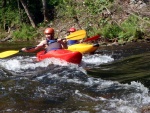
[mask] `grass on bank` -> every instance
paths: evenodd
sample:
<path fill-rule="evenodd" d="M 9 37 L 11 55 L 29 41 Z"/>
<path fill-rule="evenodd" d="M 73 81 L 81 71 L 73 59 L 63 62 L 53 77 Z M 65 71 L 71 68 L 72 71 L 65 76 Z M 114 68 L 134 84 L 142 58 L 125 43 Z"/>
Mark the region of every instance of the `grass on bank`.
<path fill-rule="evenodd" d="M 115 38 L 118 38 L 120 40 L 129 41 L 135 39 L 143 38 L 143 35 L 144 29 L 141 29 L 139 25 L 140 23 L 140 21 L 135 17 L 132 16 L 130 17 L 119 25 L 115 23 L 106 23 L 102 28 L 98 29 L 92 26 L 88 26 L 87 28 L 88 30 L 88 34 L 89 36 L 93 36 L 93 35 L 98 33 L 102 35 L 105 38 L 111 39 L 111 40 Z M 28 25 L 24 24 L 22 24 L 19 29 L 18 29 L 14 31 L 12 36 L 14 41 L 19 40 L 33 40 L 37 37 L 41 36 L 44 33 L 38 32 L 38 29 L 40 29 L 40 27 L 43 27 L 43 24 L 39 25 L 39 27 L 38 28 L 34 28 Z"/>
<path fill-rule="evenodd" d="M 68 20 L 67 26 L 69 24 L 70 20 L 73 21 L 73 17 L 77 16 L 80 20 L 79 21 L 83 27 L 87 32 L 88 36 L 93 36 L 98 33 L 102 35 L 105 38 L 112 39 L 116 38 L 120 40 L 128 41 L 133 40 L 140 38 L 144 38 L 143 37 L 145 33 L 145 22 L 143 25 L 143 20 L 149 21 L 150 20 L 148 17 L 141 20 L 136 16 L 135 15 L 131 15 L 125 20 L 120 23 L 115 22 L 110 18 L 112 17 L 104 18 L 100 15 L 105 11 L 106 11 L 106 13 L 108 8 L 110 11 L 112 6 L 114 9 L 122 12 L 121 7 L 115 7 L 113 3 L 116 1 L 112 0 L 88 0 L 84 0 L 84 2 L 81 0 L 76 1 L 70 0 L 62 0 L 58 2 L 57 0 L 51 0 L 55 3 L 52 4 L 57 4 L 57 6 L 55 6 L 55 14 L 56 12 L 55 18 L 60 19 L 60 22 Z M 40 29 L 47 26 L 44 22 L 39 24 L 38 24 L 37 28 L 33 28 L 27 24 L 22 24 L 19 22 L 18 13 L 13 14 L 16 18 L 17 19 L 13 20 L 10 12 L 8 16 L 9 20 L 8 19 L 7 21 L 3 15 L 0 15 L 0 21 L 4 22 L 3 20 L 5 19 L 5 23 L 10 24 L 8 23 L 13 24 L 12 23 L 18 26 L 12 33 L 12 39 L 16 41 L 17 40 L 34 40 L 35 38 L 43 36 L 43 30 L 42 32 L 38 29 Z M 1 39 L 7 36 L 7 34 L 5 33 L 0 33 L 2 34 L 0 37 Z M 25 15 L 23 12 L 22 16 L 24 17 L 23 20 L 27 20 Z M 11 12 L 11 10 L 8 11 Z M 67 19 L 65 20 L 62 19 Z"/>

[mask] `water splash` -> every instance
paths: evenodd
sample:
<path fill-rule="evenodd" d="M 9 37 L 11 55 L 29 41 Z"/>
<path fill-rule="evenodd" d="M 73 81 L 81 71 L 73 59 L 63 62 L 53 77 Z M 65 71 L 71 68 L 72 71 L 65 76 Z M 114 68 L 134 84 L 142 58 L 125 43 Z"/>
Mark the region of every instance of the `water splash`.
<path fill-rule="evenodd" d="M 16 106 L 20 106 L 21 109 L 23 105 L 19 105 L 17 100 L 22 100 L 25 104 L 28 98 L 31 103 L 25 108 L 28 110 L 21 110 L 24 111 L 28 111 L 32 108 L 36 110 L 43 110 L 47 111 L 47 108 L 51 109 L 56 108 L 58 109 L 55 112 L 58 110 L 67 112 L 68 109 L 73 112 L 82 112 L 86 111 L 90 112 L 114 113 L 118 112 L 119 113 L 140 113 L 142 107 L 150 104 L 150 99 L 149 90 L 143 84 L 134 81 L 129 84 L 122 84 L 116 81 L 106 80 L 99 78 L 94 78 L 89 76 L 85 73 L 83 73 L 79 70 L 85 70 L 80 66 L 61 61 L 57 59 L 46 59 L 41 62 L 34 62 L 28 57 L 17 57 L 14 59 L 9 59 L 1 60 L 0 65 L 6 68 L 11 71 L 20 71 L 24 70 L 29 72 L 35 70 L 38 72 L 34 78 L 35 79 L 28 79 L 20 78 L 12 80 L 7 82 L 1 86 L 1 91 L 11 95 L 13 100 L 15 100 Z M 94 65 L 99 65 L 103 63 L 107 63 L 113 61 L 112 57 L 105 55 L 104 56 L 98 55 L 93 55 L 91 56 L 84 56 L 83 61 L 85 64 Z M 43 68 L 47 68 L 47 71 L 40 73 L 37 70 L 41 69 L 43 72 Z M 10 106 L 7 110 L 16 109 L 14 104 L 12 103 L 14 106 Z M 27 99 L 23 100 L 22 96 L 18 97 L 17 95 L 25 95 Z M 67 109 L 65 109 L 59 108 L 60 105 Z M 7 83 L 11 84 L 10 86 L 4 85 Z M 3 101 L 7 95 L 3 95 Z M 92 60 L 97 60 L 97 62 L 93 62 Z M 12 100 L 8 100 L 9 104 Z M 42 108 L 38 108 L 37 106 L 38 105 Z M 104 60 L 100 60 L 101 57 Z M 23 74 L 27 74 L 24 71 Z M 29 105 L 32 104 L 32 106 Z"/>
<path fill-rule="evenodd" d="M 50 65 L 52 65 L 67 66 L 71 69 L 72 68 L 77 68 L 83 72 L 86 73 L 85 69 L 83 68 L 86 68 L 87 64 L 91 64 L 98 65 L 109 62 L 114 61 L 112 60 L 114 59 L 109 56 L 104 55 L 104 56 L 99 55 L 95 54 L 96 55 L 84 56 L 83 55 L 83 59 L 80 65 L 78 65 L 70 63 L 67 62 L 59 59 L 53 58 L 46 59 L 40 62 L 36 62 L 32 59 L 35 59 L 30 57 L 31 56 L 24 56 L 26 57 L 19 56 L 14 58 L 6 59 L 1 59 L 0 61 L 1 61 L 0 65 L 8 70 L 10 70 L 16 72 L 22 72 L 22 70 L 33 70 L 40 67 L 46 67 Z"/>
<path fill-rule="evenodd" d="M 91 64 L 98 65 L 110 62 L 114 61 L 114 59 L 110 56 L 106 55 L 94 54 L 95 55 L 91 55 L 83 56 L 83 61 L 87 63 L 85 64 Z"/>

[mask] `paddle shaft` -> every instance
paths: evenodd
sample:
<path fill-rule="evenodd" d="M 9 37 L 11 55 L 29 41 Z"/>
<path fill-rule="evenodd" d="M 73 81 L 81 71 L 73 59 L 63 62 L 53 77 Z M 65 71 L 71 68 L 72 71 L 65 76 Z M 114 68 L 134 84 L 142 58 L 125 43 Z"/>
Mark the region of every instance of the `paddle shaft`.
<path fill-rule="evenodd" d="M 91 37 L 84 40 L 83 42 L 85 42 L 97 40 L 100 38 L 100 35 L 96 35 L 96 36 Z"/>

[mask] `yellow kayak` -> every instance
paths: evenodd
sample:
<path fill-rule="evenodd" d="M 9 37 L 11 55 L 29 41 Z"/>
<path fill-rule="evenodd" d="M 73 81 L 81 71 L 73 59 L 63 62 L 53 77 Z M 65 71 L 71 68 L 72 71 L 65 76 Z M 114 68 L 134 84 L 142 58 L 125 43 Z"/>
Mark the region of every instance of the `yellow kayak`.
<path fill-rule="evenodd" d="M 68 50 L 74 51 L 78 51 L 83 54 L 91 54 L 95 52 L 99 47 L 99 44 L 91 44 L 83 43 L 79 43 L 81 44 L 76 44 L 68 46 Z"/>

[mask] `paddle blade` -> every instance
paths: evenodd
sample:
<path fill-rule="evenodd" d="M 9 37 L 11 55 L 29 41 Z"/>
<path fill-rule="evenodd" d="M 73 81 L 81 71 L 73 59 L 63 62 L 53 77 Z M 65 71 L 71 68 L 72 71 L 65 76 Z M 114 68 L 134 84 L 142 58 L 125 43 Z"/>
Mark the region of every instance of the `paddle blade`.
<path fill-rule="evenodd" d="M 10 51 L 1 52 L 0 54 L 0 58 L 5 58 L 18 53 L 20 52 L 17 50 L 8 50 Z"/>
<path fill-rule="evenodd" d="M 78 31 L 71 33 L 68 37 L 67 35 L 66 39 L 73 40 L 78 40 L 82 39 L 86 37 L 86 31 L 84 30 L 78 30 Z"/>
<path fill-rule="evenodd" d="M 91 37 L 84 40 L 83 42 L 92 41 L 99 39 L 100 35 L 96 35 L 96 36 Z"/>

